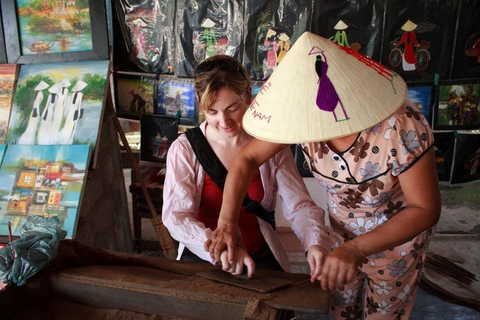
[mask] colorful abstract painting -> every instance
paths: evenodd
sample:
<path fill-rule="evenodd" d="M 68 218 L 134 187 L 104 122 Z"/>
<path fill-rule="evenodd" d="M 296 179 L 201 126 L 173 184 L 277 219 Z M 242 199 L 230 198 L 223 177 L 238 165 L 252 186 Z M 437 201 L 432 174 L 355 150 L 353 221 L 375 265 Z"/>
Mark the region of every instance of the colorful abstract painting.
<path fill-rule="evenodd" d="M 60 225 L 67 233 L 67 238 L 74 238 L 77 218 L 85 177 L 87 163 L 89 155 L 89 145 L 43 146 L 31 146 L 9 145 L 5 154 L 3 164 L 0 170 L 0 236 L 8 235 L 8 221 L 12 226 L 12 234 L 18 236 L 19 230 L 25 218 L 30 215 L 40 215 L 44 217 L 58 216 Z"/>
<path fill-rule="evenodd" d="M 88 1 L 46 1 L 16 0 L 17 15 L 18 19 L 20 37 L 21 49 L 23 55 L 30 55 L 50 53 L 61 53 L 70 52 L 89 51 L 93 48 L 89 5 Z"/>
<path fill-rule="evenodd" d="M 7 133 L 8 125 L 12 103 L 15 81 L 17 76 L 18 66 L 17 64 L 0 64 L 0 144 L 5 143 Z"/>
<path fill-rule="evenodd" d="M 173 117 L 177 116 L 178 111 L 179 113 L 179 124 L 197 124 L 197 116 L 195 108 L 195 95 L 194 91 L 193 80 L 189 79 L 174 79 L 170 77 L 161 77 L 158 82 L 157 89 L 157 114 Z"/>
<path fill-rule="evenodd" d="M 138 75 L 126 73 L 119 73 L 116 74 L 116 109 L 118 116 L 123 117 L 137 119 L 144 114 L 154 114 L 154 90 L 155 80 L 154 75 L 149 76 L 147 75 Z"/>
<path fill-rule="evenodd" d="M 102 118 L 109 61 L 90 61 L 88 62 L 81 62 L 50 64 L 22 65 L 20 72 L 9 124 L 7 139 L 7 144 L 32 145 L 46 145 L 89 144 L 95 147 Z"/>

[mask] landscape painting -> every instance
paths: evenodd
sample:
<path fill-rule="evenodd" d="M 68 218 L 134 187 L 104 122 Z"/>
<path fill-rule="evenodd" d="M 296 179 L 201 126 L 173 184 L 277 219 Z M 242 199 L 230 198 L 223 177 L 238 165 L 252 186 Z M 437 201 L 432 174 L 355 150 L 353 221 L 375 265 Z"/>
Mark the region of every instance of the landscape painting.
<path fill-rule="evenodd" d="M 30 55 L 50 53 L 62 53 L 69 52 L 90 51 L 93 49 L 92 40 L 92 35 L 89 4 L 89 0 L 63 1 L 46 1 L 16 0 L 17 15 L 22 55 Z"/>
<path fill-rule="evenodd" d="M 89 145 L 39 146 L 31 146 L 9 145 L 5 154 L 3 164 L 0 170 L 0 237 L 8 236 L 8 225 L 10 221 L 12 228 L 12 235 L 19 236 L 19 230 L 25 218 L 31 215 L 39 215 L 46 218 L 54 216 L 58 217 L 61 228 L 67 232 L 67 238 L 74 237 L 80 201 L 84 183 L 87 163 L 89 155 Z"/>
<path fill-rule="evenodd" d="M 15 81 L 17 76 L 18 64 L 0 64 L 0 144 L 4 144 L 6 140 L 8 125 L 12 103 Z"/>
<path fill-rule="evenodd" d="M 80 62 L 28 65 L 21 66 L 10 119 L 7 137 L 7 144 L 32 145 L 51 145 L 88 144 L 95 147 L 102 118 L 107 75 L 109 66 L 109 61 L 90 61 Z"/>

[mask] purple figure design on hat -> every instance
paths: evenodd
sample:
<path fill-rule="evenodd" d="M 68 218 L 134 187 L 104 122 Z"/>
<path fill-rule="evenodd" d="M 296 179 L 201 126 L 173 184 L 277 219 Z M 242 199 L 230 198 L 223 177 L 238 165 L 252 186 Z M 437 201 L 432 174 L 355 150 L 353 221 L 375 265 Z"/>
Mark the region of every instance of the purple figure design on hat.
<path fill-rule="evenodd" d="M 332 112 L 336 122 L 341 121 L 347 120 L 349 119 L 344 109 L 343 104 L 336 91 L 332 83 L 327 74 L 328 66 L 327 60 L 323 50 L 317 47 L 313 47 L 309 54 L 310 55 L 318 53 L 315 60 L 315 70 L 319 78 L 319 83 L 317 92 L 316 103 L 320 110 Z M 345 119 L 338 120 L 335 111 L 337 104 L 341 106 Z"/>

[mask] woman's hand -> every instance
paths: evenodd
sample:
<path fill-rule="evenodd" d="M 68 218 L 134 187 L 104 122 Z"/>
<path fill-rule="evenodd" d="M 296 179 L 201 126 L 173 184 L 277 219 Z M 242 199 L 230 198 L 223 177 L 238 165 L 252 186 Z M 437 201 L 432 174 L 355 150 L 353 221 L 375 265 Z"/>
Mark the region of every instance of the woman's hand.
<path fill-rule="evenodd" d="M 245 249 L 240 229 L 237 222 L 232 221 L 224 220 L 220 218 L 218 222 L 216 230 L 212 232 L 209 238 L 204 245 L 204 249 L 210 253 L 211 258 L 217 261 L 221 261 L 221 256 L 226 248 L 228 261 L 230 264 L 234 264 L 236 260 L 236 252 L 239 247 Z"/>
<path fill-rule="evenodd" d="M 310 246 L 307 252 L 307 260 L 309 264 L 311 272 L 310 271 L 311 281 L 313 284 L 316 280 L 320 280 L 320 274 L 322 270 L 326 256 L 327 256 L 328 252 L 320 246 L 318 245 L 314 245 Z"/>
<path fill-rule="evenodd" d="M 255 264 L 253 260 L 243 248 L 237 246 L 236 255 L 236 260 L 232 264 L 228 259 L 228 253 L 226 249 L 221 253 L 220 258 L 223 270 L 230 273 L 234 275 L 240 275 L 244 273 L 244 265 L 247 269 L 247 274 L 248 278 L 252 278 L 254 274 L 255 270 Z"/>
<path fill-rule="evenodd" d="M 355 244 L 353 240 L 344 243 L 332 251 L 327 256 L 319 278 L 323 290 L 332 290 L 342 285 L 352 281 L 359 267 L 361 262 L 366 255 Z"/>

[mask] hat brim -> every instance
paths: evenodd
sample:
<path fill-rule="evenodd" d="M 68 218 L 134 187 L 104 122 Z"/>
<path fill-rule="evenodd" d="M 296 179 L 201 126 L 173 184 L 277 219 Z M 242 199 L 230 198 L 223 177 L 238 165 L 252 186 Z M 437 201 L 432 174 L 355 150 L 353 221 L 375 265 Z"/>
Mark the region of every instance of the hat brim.
<path fill-rule="evenodd" d="M 306 32 L 298 39 L 270 77 L 266 81 L 250 106 L 243 119 L 243 127 L 252 136 L 267 141 L 287 144 L 330 140 L 364 130 L 384 120 L 398 109 L 406 99 L 407 87 L 405 81 L 397 74 L 374 61 L 345 47 L 341 47 L 331 41 L 314 34 Z M 317 61 L 319 55 L 323 60 L 323 64 Z M 322 69 L 323 74 L 316 73 Z"/>

